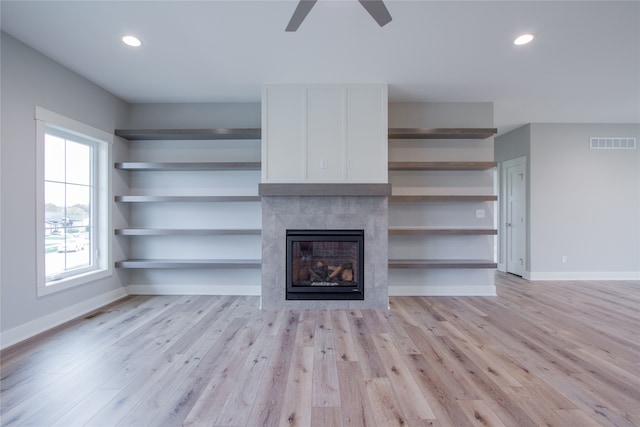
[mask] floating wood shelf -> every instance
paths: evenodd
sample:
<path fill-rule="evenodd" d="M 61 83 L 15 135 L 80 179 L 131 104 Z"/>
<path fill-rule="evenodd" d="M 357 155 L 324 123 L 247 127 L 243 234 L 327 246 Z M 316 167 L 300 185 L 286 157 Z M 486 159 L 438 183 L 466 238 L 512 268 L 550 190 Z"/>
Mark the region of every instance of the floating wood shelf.
<path fill-rule="evenodd" d="M 184 269 L 207 268 L 261 268 L 261 260 L 257 259 L 127 259 L 115 262 L 116 268 L 143 269 L 149 269 L 153 268 L 160 269 Z"/>
<path fill-rule="evenodd" d="M 258 229 L 188 229 L 166 229 L 144 228 L 126 228 L 122 229 L 116 229 L 114 234 L 125 236 L 159 236 L 182 235 L 260 235 L 262 230 Z"/>
<path fill-rule="evenodd" d="M 497 133 L 497 128 L 388 128 L 388 138 L 391 139 L 485 139 Z"/>
<path fill-rule="evenodd" d="M 119 129 L 115 131 L 115 135 L 130 140 L 252 140 L 261 139 L 261 128 L 212 128 L 210 129 L 152 129 L 130 130 Z"/>
<path fill-rule="evenodd" d="M 211 128 L 209 129 L 117 129 L 114 135 L 130 140 L 228 140 L 261 139 L 261 128 Z M 497 133 L 497 128 L 388 128 L 388 139 L 485 139 Z"/>
<path fill-rule="evenodd" d="M 389 202 L 474 202 L 497 201 L 497 195 L 393 195 L 389 197 Z"/>
<path fill-rule="evenodd" d="M 153 202 L 252 202 L 261 201 L 260 196 L 153 196 L 146 195 L 142 196 L 115 196 L 115 201 L 118 202 L 136 203 Z"/>
<path fill-rule="evenodd" d="M 389 235 L 396 235 L 400 236 L 407 235 L 459 235 L 463 236 L 474 235 L 497 235 L 497 229 L 473 228 L 441 228 L 419 227 L 389 227 Z"/>
<path fill-rule="evenodd" d="M 191 163 L 185 162 L 167 162 L 163 163 L 149 162 L 120 162 L 115 164 L 115 169 L 137 171 L 216 171 L 239 170 L 260 170 L 261 166 L 261 162 L 195 162 Z"/>
<path fill-rule="evenodd" d="M 497 263 L 490 260 L 464 259 L 397 259 L 393 260 L 389 260 L 388 264 L 389 268 L 402 269 L 492 269 L 497 268 Z"/>
<path fill-rule="evenodd" d="M 497 166 L 497 162 L 490 161 L 482 162 L 463 162 L 452 161 L 448 162 L 389 162 L 388 170 L 393 171 L 416 170 L 486 170 L 494 168 Z"/>

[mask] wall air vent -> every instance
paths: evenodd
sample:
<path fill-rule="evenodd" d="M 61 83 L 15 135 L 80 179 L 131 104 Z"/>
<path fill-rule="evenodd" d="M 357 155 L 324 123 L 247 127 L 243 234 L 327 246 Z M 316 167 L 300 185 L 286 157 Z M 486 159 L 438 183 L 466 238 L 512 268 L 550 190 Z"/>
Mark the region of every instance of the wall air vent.
<path fill-rule="evenodd" d="M 636 138 L 624 137 L 590 137 L 590 149 L 636 149 Z"/>

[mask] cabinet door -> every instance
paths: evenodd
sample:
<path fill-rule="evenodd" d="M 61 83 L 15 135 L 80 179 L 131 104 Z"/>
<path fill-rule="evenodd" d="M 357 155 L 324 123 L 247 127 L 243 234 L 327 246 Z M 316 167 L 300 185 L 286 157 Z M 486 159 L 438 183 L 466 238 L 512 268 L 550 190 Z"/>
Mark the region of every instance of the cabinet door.
<path fill-rule="evenodd" d="M 263 130 L 262 143 L 262 182 L 300 182 L 306 180 L 305 161 L 306 154 L 304 145 L 305 137 L 304 125 L 305 119 L 305 99 L 304 92 L 297 87 L 278 86 L 274 88 L 264 88 L 263 96 L 262 126 Z"/>
<path fill-rule="evenodd" d="M 387 95 L 385 86 L 373 86 L 371 87 L 351 87 L 347 89 L 346 104 L 346 115 L 347 119 L 346 132 L 346 180 L 352 182 L 388 182 L 387 105 Z"/>
<path fill-rule="evenodd" d="M 262 183 L 386 183 L 388 151 L 387 142 L 387 89 L 385 85 L 267 85 L 263 91 L 263 166 Z"/>

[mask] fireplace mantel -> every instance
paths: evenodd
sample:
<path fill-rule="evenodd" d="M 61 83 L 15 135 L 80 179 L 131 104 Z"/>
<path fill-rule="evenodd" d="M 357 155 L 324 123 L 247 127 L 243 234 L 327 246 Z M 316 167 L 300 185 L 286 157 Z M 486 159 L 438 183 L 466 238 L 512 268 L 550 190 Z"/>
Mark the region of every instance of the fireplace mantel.
<path fill-rule="evenodd" d="M 293 197 L 297 196 L 332 197 L 346 196 L 355 197 L 359 196 L 368 197 L 385 197 L 391 195 L 391 184 L 379 183 L 261 183 L 259 186 L 259 196 L 289 196 Z"/>

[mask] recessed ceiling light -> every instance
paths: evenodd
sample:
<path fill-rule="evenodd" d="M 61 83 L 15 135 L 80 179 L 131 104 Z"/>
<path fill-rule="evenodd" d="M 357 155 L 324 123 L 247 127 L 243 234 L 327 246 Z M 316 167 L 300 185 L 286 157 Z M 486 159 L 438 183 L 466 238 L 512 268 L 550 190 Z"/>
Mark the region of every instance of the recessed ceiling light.
<path fill-rule="evenodd" d="M 122 41 L 129 46 L 135 47 L 139 47 L 142 43 L 141 42 L 137 37 L 129 35 L 122 37 Z"/>
<path fill-rule="evenodd" d="M 534 36 L 531 34 L 524 34 L 522 35 L 521 35 L 514 40 L 514 44 L 517 45 L 522 45 L 526 44 L 530 42 L 534 39 Z"/>

